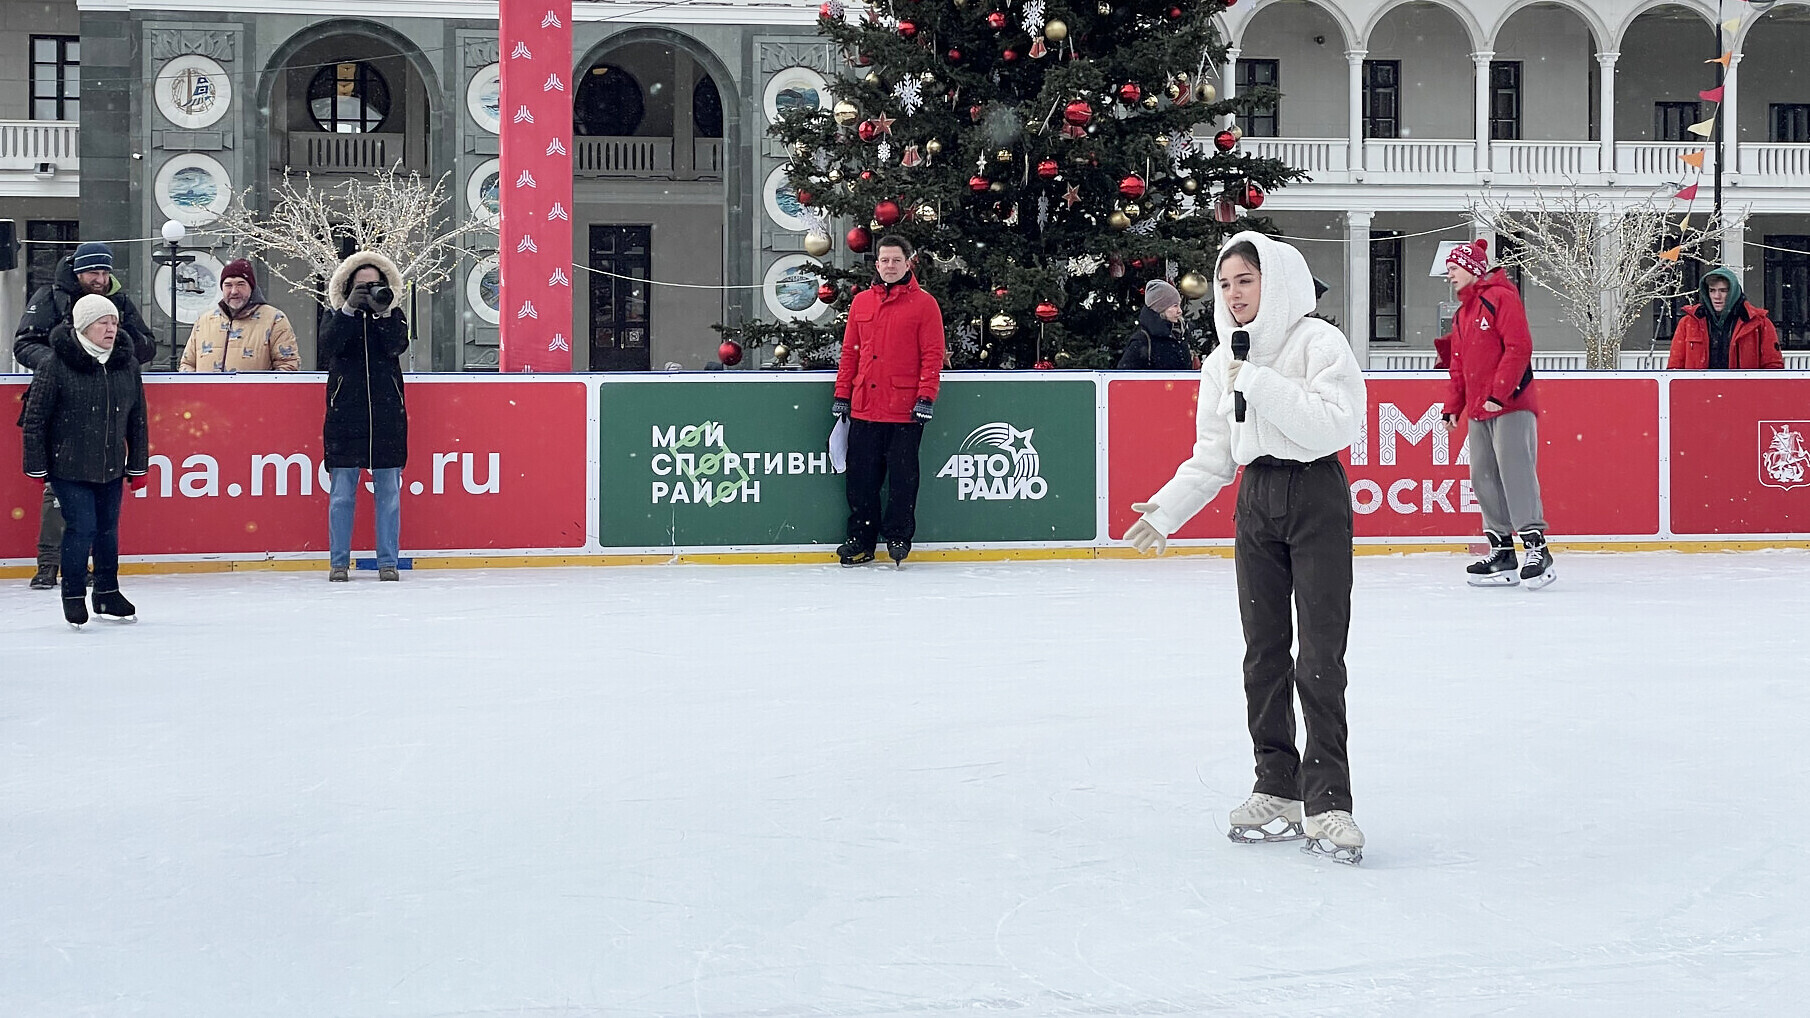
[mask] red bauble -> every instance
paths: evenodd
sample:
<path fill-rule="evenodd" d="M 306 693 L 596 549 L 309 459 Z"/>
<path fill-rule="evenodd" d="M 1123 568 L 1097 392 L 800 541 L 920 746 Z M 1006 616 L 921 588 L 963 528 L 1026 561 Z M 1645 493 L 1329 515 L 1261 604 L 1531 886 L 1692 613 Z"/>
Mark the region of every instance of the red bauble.
<path fill-rule="evenodd" d="M 968 181 L 971 192 L 980 193 L 987 191 L 990 183 L 986 177 L 981 175 L 974 175 Z"/>
<path fill-rule="evenodd" d="M 892 226 L 901 220 L 902 214 L 900 207 L 896 202 L 889 200 L 883 200 L 874 207 L 873 218 L 882 226 Z"/>
<path fill-rule="evenodd" d="M 1142 95 L 1141 88 L 1135 83 L 1126 83 L 1119 88 L 1118 95 L 1121 101 L 1128 106 L 1138 103 Z"/>
<path fill-rule="evenodd" d="M 1003 31 L 1007 25 L 1008 19 L 1004 13 L 995 11 L 989 14 L 986 19 L 989 27 L 996 31 Z"/>
<path fill-rule="evenodd" d="M 998 299 L 1003 300 L 1009 297 L 1009 288 L 1002 286 L 997 286 L 992 292 L 994 297 Z"/>
<path fill-rule="evenodd" d="M 795 194 L 800 205 L 807 206 L 814 204 L 814 194 L 805 190 L 796 190 Z"/>
<path fill-rule="evenodd" d="M 1079 99 L 1068 104 L 1064 109 L 1064 120 L 1069 124 L 1077 126 L 1084 126 L 1091 120 L 1093 113 L 1091 106 L 1086 102 Z"/>
<path fill-rule="evenodd" d="M 823 303 L 832 303 L 836 299 L 837 293 L 836 288 L 831 284 L 827 282 L 821 284 L 817 289 L 816 294 L 818 300 Z"/>
<path fill-rule="evenodd" d="M 825 3 L 821 5 L 820 4 L 819 13 L 820 18 L 830 18 L 830 5 Z"/>
<path fill-rule="evenodd" d="M 1216 133 L 1214 137 L 1214 145 L 1219 152 L 1229 152 L 1237 145 L 1237 136 L 1227 129 Z"/>
<path fill-rule="evenodd" d="M 1058 317 L 1059 309 L 1052 302 L 1042 301 L 1037 304 L 1033 312 L 1039 320 L 1046 322 L 1052 321 Z"/>
<path fill-rule="evenodd" d="M 1138 174 L 1132 174 L 1125 177 L 1119 182 L 1118 189 L 1120 194 L 1126 197 L 1135 199 L 1143 196 L 1146 190 L 1146 185 L 1143 179 Z"/>
<path fill-rule="evenodd" d="M 981 118 L 983 111 L 981 106 L 977 104 L 970 106 L 969 112 L 972 123 L 978 123 Z"/>
<path fill-rule="evenodd" d="M 1011 48 L 1007 48 L 1002 55 L 1003 59 L 1007 62 L 1013 62 L 1017 60 L 1019 56 L 1018 50 Z"/>
<path fill-rule="evenodd" d="M 1247 184 L 1242 203 L 1247 209 L 1257 209 L 1262 205 L 1266 197 L 1264 191 L 1255 184 Z"/>
<path fill-rule="evenodd" d="M 732 367 L 740 363 L 743 357 L 743 349 L 740 344 L 732 340 L 726 340 L 719 345 L 719 360 L 726 366 Z"/>
<path fill-rule="evenodd" d="M 946 55 L 949 62 L 953 64 L 958 63 L 962 60 L 962 54 L 959 48 L 951 48 L 948 50 Z"/>
<path fill-rule="evenodd" d="M 860 175 L 860 179 L 863 181 L 870 181 L 874 179 L 873 171 L 869 170 L 863 170 Z"/>
<path fill-rule="evenodd" d="M 1036 173 L 1041 179 L 1054 179 L 1059 173 L 1059 165 L 1054 159 L 1044 159 L 1037 164 Z"/>
<path fill-rule="evenodd" d="M 1170 20 L 1180 20 L 1183 15 L 1182 9 L 1177 6 L 1172 6 L 1167 13 Z"/>
<path fill-rule="evenodd" d="M 898 26 L 898 31 L 901 37 L 908 40 L 914 38 L 917 33 L 917 27 L 912 21 L 901 21 Z"/>
<path fill-rule="evenodd" d="M 871 234 L 867 227 L 858 226 L 849 230 L 845 236 L 845 242 L 849 251 L 856 253 L 862 253 L 868 250 L 872 241 Z"/>
<path fill-rule="evenodd" d="M 857 132 L 862 141 L 869 142 L 873 141 L 879 134 L 878 124 L 872 120 L 864 120 L 858 125 Z"/>

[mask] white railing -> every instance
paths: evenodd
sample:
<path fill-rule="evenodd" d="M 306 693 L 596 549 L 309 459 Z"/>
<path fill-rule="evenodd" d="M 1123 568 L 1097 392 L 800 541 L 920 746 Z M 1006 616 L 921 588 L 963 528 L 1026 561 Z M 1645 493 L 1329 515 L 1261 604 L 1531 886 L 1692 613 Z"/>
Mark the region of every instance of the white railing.
<path fill-rule="evenodd" d="M 1277 159 L 1288 165 L 1305 171 L 1316 180 L 1322 180 L 1329 175 L 1342 175 L 1349 170 L 1349 142 L 1343 139 L 1299 138 L 1256 138 L 1247 136 L 1239 143 L 1242 150 L 1251 157 Z M 1211 134 L 1196 135 L 1196 143 L 1205 146 L 1212 146 Z"/>
<path fill-rule="evenodd" d="M 1459 174 L 1475 174 L 1477 144 L 1471 140 L 1425 140 L 1369 139 L 1365 141 L 1365 171 L 1368 176 L 1396 176 L 1416 179 Z"/>
<path fill-rule="evenodd" d="M 1372 347 L 1368 359 L 1368 371 L 1435 371 L 1436 353 L 1429 349 L 1389 349 Z M 1535 372 L 1579 371 L 1586 370 L 1587 354 L 1581 351 L 1535 351 L 1530 359 Z M 1670 352 L 1664 348 L 1656 350 L 1623 350 L 1619 352 L 1619 369 L 1631 371 L 1664 371 Z M 1795 371 L 1810 370 L 1810 351 L 1785 351 L 1783 355 L 1785 369 Z"/>
<path fill-rule="evenodd" d="M 35 170 L 40 163 L 52 163 L 59 172 L 72 173 L 78 170 L 79 156 L 78 123 L 62 121 L 0 120 L 0 169 L 15 170 Z"/>
<path fill-rule="evenodd" d="M 696 172 L 703 175 L 720 175 L 723 170 L 723 146 L 721 138 L 696 138 L 693 143 L 693 164 Z"/>
<path fill-rule="evenodd" d="M 576 176 L 612 176 L 671 175 L 673 168 L 673 143 L 671 138 L 646 138 L 597 136 L 574 138 L 573 167 Z"/>
<path fill-rule="evenodd" d="M 404 135 L 397 133 L 355 133 L 291 132 L 288 137 L 287 163 L 292 169 L 324 173 L 360 173 L 386 169 L 405 157 Z"/>
<path fill-rule="evenodd" d="M 1787 182 L 1793 185 L 1801 185 L 1806 177 L 1810 177 L 1810 144 L 1794 143 L 1743 143 L 1738 146 L 1738 168 L 1742 176 L 1754 176 L 1786 178 L 1782 183 Z"/>
<path fill-rule="evenodd" d="M 1682 156 L 1706 149 L 1706 143 L 1654 142 L 1616 142 L 1616 174 L 1652 177 L 1668 180 L 1680 180 L 1694 171 L 1680 160 Z"/>
<path fill-rule="evenodd" d="M 1601 144 L 1589 141 L 1492 141 L 1491 146 L 1491 170 L 1497 176 L 1529 178 L 1533 182 L 1550 182 L 1562 184 L 1568 180 L 1599 173 L 1601 161 Z"/>

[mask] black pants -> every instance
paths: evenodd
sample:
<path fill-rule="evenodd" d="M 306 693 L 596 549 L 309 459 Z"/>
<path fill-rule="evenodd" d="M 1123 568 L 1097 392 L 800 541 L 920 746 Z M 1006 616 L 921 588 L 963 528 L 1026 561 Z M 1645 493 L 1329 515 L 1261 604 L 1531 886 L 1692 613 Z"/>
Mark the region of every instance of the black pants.
<path fill-rule="evenodd" d="M 61 548 L 62 592 L 65 597 L 85 598 L 89 556 L 93 555 L 95 588 L 99 593 L 118 590 L 119 523 L 124 484 L 122 480 L 97 484 L 53 478 L 52 484 L 62 505 L 65 525 Z"/>
<path fill-rule="evenodd" d="M 889 541 L 910 542 L 915 534 L 915 509 L 920 477 L 919 452 L 924 426 L 920 423 L 880 423 L 855 419 L 850 422 L 845 490 L 850 511 L 846 535 L 866 549 L 872 549 L 881 534 Z M 887 495 L 883 513 L 881 504 L 881 486 L 885 484 Z"/>
<path fill-rule="evenodd" d="M 1249 728 L 1253 743 L 1257 792 L 1304 801 L 1306 814 L 1351 809 L 1345 698 L 1347 679 L 1345 663 L 1353 579 L 1353 518 L 1348 480 L 1336 456 L 1306 463 L 1261 457 L 1245 468 L 1237 499 L 1235 561 L 1242 624 L 1246 642 L 1244 673 Z M 1294 697 L 1298 693 L 1306 723 L 1306 754 L 1296 751 Z M 1300 627 L 1299 657 L 1292 656 L 1291 596 Z"/>

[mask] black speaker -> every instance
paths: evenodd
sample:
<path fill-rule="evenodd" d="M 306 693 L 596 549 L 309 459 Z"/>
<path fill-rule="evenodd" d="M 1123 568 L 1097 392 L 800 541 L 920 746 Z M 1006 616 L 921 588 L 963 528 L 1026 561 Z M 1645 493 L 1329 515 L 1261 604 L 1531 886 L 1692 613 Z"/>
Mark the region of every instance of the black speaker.
<path fill-rule="evenodd" d="M 18 267 L 17 250 L 17 240 L 16 223 L 12 220 L 0 220 L 0 271 L 10 271 Z"/>

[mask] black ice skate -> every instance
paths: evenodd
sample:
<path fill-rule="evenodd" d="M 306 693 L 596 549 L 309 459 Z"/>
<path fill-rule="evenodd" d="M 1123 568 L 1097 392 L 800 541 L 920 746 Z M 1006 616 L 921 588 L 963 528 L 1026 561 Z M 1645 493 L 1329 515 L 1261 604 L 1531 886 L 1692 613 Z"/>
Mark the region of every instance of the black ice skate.
<path fill-rule="evenodd" d="M 73 597 L 66 595 L 63 598 L 63 609 L 66 620 L 71 627 L 79 631 L 90 620 L 85 596 L 79 595 Z"/>
<path fill-rule="evenodd" d="M 1246 844 L 1293 841 L 1304 838 L 1302 826 L 1303 805 L 1301 801 L 1260 793 L 1253 793 L 1245 803 L 1231 812 L 1231 828 L 1227 836 L 1235 843 Z"/>
<path fill-rule="evenodd" d="M 29 588 L 35 590 L 57 589 L 58 585 L 58 567 L 54 565 L 40 565 L 29 582 Z"/>
<path fill-rule="evenodd" d="M 910 541 L 892 540 L 887 540 L 887 547 L 888 555 L 896 567 L 901 567 L 911 551 L 911 545 Z"/>
<path fill-rule="evenodd" d="M 848 567 L 863 565 L 874 561 L 875 557 L 874 549 L 850 538 L 837 548 L 836 554 L 841 565 Z"/>
<path fill-rule="evenodd" d="M 1361 862 L 1365 838 L 1348 811 L 1330 810 L 1306 818 L 1303 828 L 1306 839 L 1303 852 L 1312 855 L 1324 856 L 1344 864 L 1355 865 Z"/>
<path fill-rule="evenodd" d="M 136 622 L 135 606 L 116 589 L 106 591 L 97 590 L 92 594 L 94 614 L 99 618 L 121 622 Z"/>
<path fill-rule="evenodd" d="M 1513 536 L 1486 530 L 1485 535 L 1490 543 L 1491 555 L 1467 566 L 1467 584 L 1476 587 L 1514 586 L 1519 582 Z"/>
<path fill-rule="evenodd" d="M 1525 564 L 1520 568 L 1519 578 L 1532 590 L 1538 590 L 1556 580 L 1556 572 L 1552 556 L 1542 531 L 1529 529 L 1520 532 L 1525 554 Z"/>

